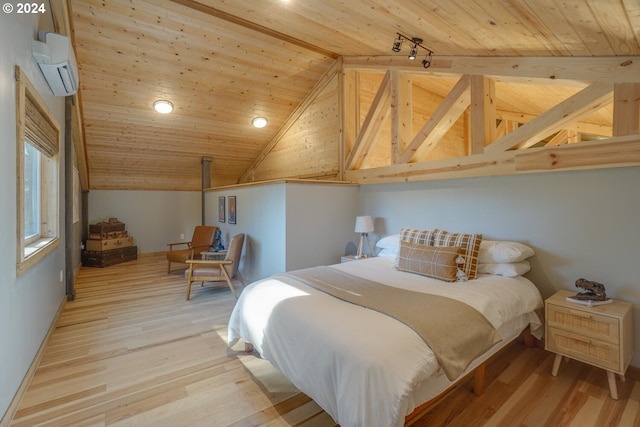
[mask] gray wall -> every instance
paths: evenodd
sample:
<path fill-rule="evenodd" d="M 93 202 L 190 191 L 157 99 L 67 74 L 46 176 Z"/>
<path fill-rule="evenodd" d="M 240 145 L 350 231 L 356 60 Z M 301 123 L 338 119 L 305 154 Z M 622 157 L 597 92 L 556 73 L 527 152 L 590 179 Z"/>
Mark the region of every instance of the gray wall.
<path fill-rule="evenodd" d="M 129 235 L 133 236 L 134 244 L 138 246 L 138 253 L 162 252 L 168 250 L 167 243 L 190 241 L 195 226 L 201 224 L 201 193 L 196 191 L 192 192 L 176 191 L 126 191 L 104 190 L 91 190 L 88 194 L 88 223 L 93 224 L 114 217 L 125 223 Z"/>
<path fill-rule="evenodd" d="M 376 237 L 397 233 L 404 226 L 423 228 L 442 228 L 454 231 L 483 233 L 485 238 L 522 241 L 533 247 L 537 254 L 532 260 L 532 270 L 527 276 L 539 287 L 545 299 L 559 289 L 577 290 L 574 285 L 576 279 L 583 277 L 603 283 L 611 297 L 623 299 L 634 304 L 635 348 L 632 364 L 640 367 L 640 278 L 638 274 L 640 231 L 640 167 L 523 175 L 396 184 L 370 185 L 360 187 L 360 210 L 376 217 Z"/>
<path fill-rule="evenodd" d="M 0 417 L 6 412 L 65 297 L 65 286 L 59 275 L 65 270 L 64 247 L 64 235 L 59 247 L 21 277 L 16 277 L 16 213 L 17 209 L 16 180 L 16 85 L 14 67 L 19 64 L 43 99 L 64 132 L 64 98 L 52 95 L 31 54 L 31 43 L 37 36 L 39 14 L 11 14 L 1 13 L 0 18 L 0 172 L 0 195 L 3 201 L 0 205 L 0 293 Z M 61 162 L 59 179 L 60 187 L 60 215 L 59 230 L 64 231 L 64 143 L 59 152 Z"/>
<path fill-rule="evenodd" d="M 281 184 L 262 185 L 232 188 L 207 192 L 205 198 L 207 222 L 220 228 L 222 232 L 224 246 L 228 248 L 228 243 L 235 234 L 244 233 L 245 239 L 242 259 L 239 267 L 242 275 L 248 282 L 266 277 L 276 272 L 286 270 L 285 225 L 286 221 L 285 196 L 285 186 Z M 229 196 L 236 196 L 236 224 L 229 224 L 228 217 Z M 225 197 L 225 222 L 219 222 L 218 213 L 218 197 Z"/>
<path fill-rule="evenodd" d="M 358 214 L 358 186 L 343 186 L 293 183 L 287 185 L 286 213 L 287 217 L 286 225 L 287 271 L 319 265 L 328 265 L 340 262 L 340 257 L 345 254 L 347 244 L 358 239 L 358 235 L 354 232 L 355 218 Z"/>
<path fill-rule="evenodd" d="M 287 183 L 275 183 L 236 187 L 206 192 L 206 210 L 216 218 L 211 223 L 219 226 L 223 232 L 225 246 L 233 235 L 241 232 L 246 234 L 245 251 L 240 268 L 244 277 L 249 280 L 255 280 L 266 277 L 274 273 L 317 265 L 337 263 L 344 252 L 346 244 L 357 237 L 353 231 L 355 218 L 357 214 L 357 187 L 335 185 Z M 237 210 L 236 224 L 228 224 L 228 215 L 224 223 L 218 222 L 218 197 L 225 197 L 228 210 L 228 196 L 236 196 Z"/>

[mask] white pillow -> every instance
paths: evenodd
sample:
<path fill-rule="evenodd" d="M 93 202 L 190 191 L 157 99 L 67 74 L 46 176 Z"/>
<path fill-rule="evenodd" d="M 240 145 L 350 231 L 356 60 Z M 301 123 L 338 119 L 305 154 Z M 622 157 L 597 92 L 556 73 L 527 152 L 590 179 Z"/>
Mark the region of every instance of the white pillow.
<path fill-rule="evenodd" d="M 384 248 L 385 249 L 381 249 L 377 256 L 380 257 L 387 257 L 394 258 L 396 257 L 398 252 L 397 251 L 392 249 Z"/>
<path fill-rule="evenodd" d="M 376 243 L 376 247 L 381 249 L 377 256 L 390 257 L 396 257 L 399 250 L 400 244 L 400 234 L 396 234 L 388 236 L 381 239 Z"/>
<path fill-rule="evenodd" d="M 397 252 L 399 250 L 400 242 L 400 234 L 395 234 L 393 235 L 387 236 L 381 239 L 376 243 L 376 247 L 383 249 L 390 249 Z"/>
<path fill-rule="evenodd" d="M 501 241 L 483 240 L 480 245 L 478 259 L 478 263 L 510 263 L 523 261 L 535 254 L 534 250 L 528 246 L 521 243 L 509 241 Z"/>
<path fill-rule="evenodd" d="M 521 276 L 530 270 L 530 265 L 528 261 L 519 261 L 521 262 L 509 263 L 478 263 L 478 273 L 491 274 L 504 276 L 509 277 Z"/>

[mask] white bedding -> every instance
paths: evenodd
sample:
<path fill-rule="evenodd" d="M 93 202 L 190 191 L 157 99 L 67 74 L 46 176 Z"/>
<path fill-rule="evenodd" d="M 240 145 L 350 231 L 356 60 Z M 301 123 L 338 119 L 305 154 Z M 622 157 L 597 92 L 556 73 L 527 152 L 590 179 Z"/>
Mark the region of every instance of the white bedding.
<path fill-rule="evenodd" d="M 298 388 L 313 399 L 343 427 L 402 426 L 406 415 L 423 402 L 424 390 L 418 394 L 417 389 L 431 376 L 438 374 L 439 366 L 435 356 L 424 341 L 409 327 L 384 314 L 342 301 L 304 285 L 292 286 L 271 277 L 251 284 L 244 289 L 231 315 L 228 330 L 228 339 L 231 346 L 240 339 L 252 344 L 261 357 L 268 360 Z M 519 317 L 527 318 L 534 330 L 542 325 L 534 310 L 543 305 L 539 291 L 530 281 L 522 277 L 513 278 L 490 275 L 479 275 L 478 279 L 467 282 L 448 283 L 397 270 L 393 266 L 393 258 L 378 257 L 332 266 L 347 273 L 392 286 L 450 297 L 468 304 L 480 311 L 500 331 L 501 326 Z"/>

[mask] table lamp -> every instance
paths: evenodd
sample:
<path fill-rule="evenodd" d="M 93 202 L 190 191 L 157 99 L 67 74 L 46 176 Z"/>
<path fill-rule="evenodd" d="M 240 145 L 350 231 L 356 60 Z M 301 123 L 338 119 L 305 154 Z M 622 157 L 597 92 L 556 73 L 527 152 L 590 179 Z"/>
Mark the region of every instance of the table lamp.
<path fill-rule="evenodd" d="M 374 231 L 373 222 L 371 216 L 366 215 L 366 216 L 356 216 L 355 231 L 356 233 L 360 233 L 360 239 L 356 259 L 362 258 L 363 254 L 363 248 L 365 239 L 367 240 L 370 250 L 371 255 L 374 256 L 374 250 L 370 240 L 368 238 L 368 233 Z"/>

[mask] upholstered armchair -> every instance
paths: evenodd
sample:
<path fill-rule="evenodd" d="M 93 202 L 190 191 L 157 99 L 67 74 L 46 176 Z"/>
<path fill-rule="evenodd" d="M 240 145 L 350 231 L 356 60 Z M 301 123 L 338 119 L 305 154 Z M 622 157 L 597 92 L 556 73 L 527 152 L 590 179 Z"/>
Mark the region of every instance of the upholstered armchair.
<path fill-rule="evenodd" d="M 168 267 L 168 273 L 171 273 L 171 262 L 186 263 L 187 260 L 199 257 L 202 252 L 209 251 L 212 245 L 213 245 L 215 233 L 218 227 L 201 225 L 195 227 L 191 241 L 187 242 L 168 243 L 169 249 L 167 253 Z M 187 247 L 180 247 L 181 245 Z"/>
<path fill-rule="evenodd" d="M 186 299 L 190 300 L 191 287 L 193 281 L 200 281 L 202 286 L 205 281 L 211 281 L 218 282 L 222 281 L 226 282 L 235 298 L 238 298 L 232 283 L 234 277 L 239 279 L 244 286 L 244 281 L 238 269 L 245 235 L 241 233 L 234 236 L 230 243 L 224 260 L 207 260 L 197 259 L 187 260 L 189 267 L 187 271 L 187 292 Z"/>

